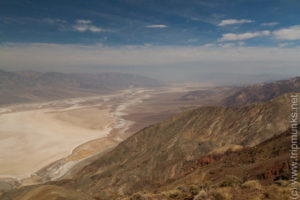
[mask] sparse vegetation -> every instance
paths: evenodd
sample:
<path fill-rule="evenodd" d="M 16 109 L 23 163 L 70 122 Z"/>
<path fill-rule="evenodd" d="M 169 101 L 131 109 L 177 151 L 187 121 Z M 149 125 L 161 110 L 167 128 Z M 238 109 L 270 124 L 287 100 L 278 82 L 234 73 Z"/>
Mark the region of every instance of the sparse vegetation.
<path fill-rule="evenodd" d="M 223 181 L 218 185 L 221 187 L 231 187 L 236 186 L 241 184 L 241 180 L 238 177 L 234 176 L 226 175 L 228 176 L 225 176 Z"/>
<path fill-rule="evenodd" d="M 130 200 L 149 200 L 141 194 L 139 193 L 135 193 L 137 194 L 133 194 L 129 199 Z"/>
<path fill-rule="evenodd" d="M 208 197 L 208 195 L 206 191 L 202 190 L 194 197 L 194 199 L 192 200 L 206 200 Z"/>
<path fill-rule="evenodd" d="M 255 180 L 249 180 L 245 182 L 241 185 L 243 189 L 244 188 L 247 188 L 261 190 L 261 183 L 260 185 L 259 181 Z"/>

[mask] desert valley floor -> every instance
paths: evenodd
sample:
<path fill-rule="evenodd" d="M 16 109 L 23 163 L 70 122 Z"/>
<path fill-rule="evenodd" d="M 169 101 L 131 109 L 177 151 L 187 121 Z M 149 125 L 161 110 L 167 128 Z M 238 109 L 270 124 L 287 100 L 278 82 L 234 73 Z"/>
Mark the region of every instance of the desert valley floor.
<path fill-rule="evenodd" d="M 40 182 L 47 177 L 47 180 L 54 180 L 64 176 L 77 164 L 97 154 L 102 153 L 112 148 L 139 129 L 164 119 L 176 113 L 202 105 L 217 99 L 224 94 L 220 94 L 217 89 L 211 89 L 213 92 L 205 98 L 200 101 L 196 99 L 189 100 L 183 99 L 183 95 L 196 88 L 198 89 L 202 87 L 191 85 L 179 86 L 150 89 L 137 88 L 124 90 L 115 93 L 104 95 L 59 100 L 47 102 L 4 106 L 0 108 L 0 179 L 4 180 L 11 179 L 17 179 L 24 185 Z M 207 89 L 202 86 L 203 91 Z M 187 105 L 185 101 L 189 101 Z"/>

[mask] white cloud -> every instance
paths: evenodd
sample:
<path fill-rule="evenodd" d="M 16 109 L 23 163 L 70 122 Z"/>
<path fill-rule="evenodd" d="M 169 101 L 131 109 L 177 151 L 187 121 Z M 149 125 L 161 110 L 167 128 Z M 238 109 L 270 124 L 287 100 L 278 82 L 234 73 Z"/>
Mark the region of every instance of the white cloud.
<path fill-rule="evenodd" d="M 288 28 L 281 29 L 273 32 L 273 36 L 274 35 L 276 39 L 283 40 L 300 40 L 300 25 L 295 25 L 297 26 L 292 26 Z"/>
<path fill-rule="evenodd" d="M 270 23 L 265 23 L 259 24 L 262 26 L 275 26 L 279 24 L 278 22 L 268 22 Z"/>
<path fill-rule="evenodd" d="M 278 45 L 280 46 L 278 47 L 282 48 L 287 47 L 291 45 L 291 43 L 282 43 Z"/>
<path fill-rule="evenodd" d="M 255 22 L 253 20 L 245 19 L 239 19 L 241 20 L 235 19 L 225 19 L 227 20 L 223 20 L 217 25 L 220 26 L 224 26 L 238 24 L 251 23 Z"/>
<path fill-rule="evenodd" d="M 216 45 L 212 43 L 207 43 L 202 46 L 208 48 L 210 47 L 214 47 Z"/>
<path fill-rule="evenodd" d="M 167 28 L 167 26 L 162 24 L 158 24 L 160 25 L 150 25 L 144 26 L 147 28 Z"/>
<path fill-rule="evenodd" d="M 104 30 L 98 27 L 94 26 L 89 26 L 89 30 L 92 32 L 100 32 L 104 31 Z"/>
<path fill-rule="evenodd" d="M 87 20 L 80 19 L 76 20 L 76 23 L 79 24 L 90 24 L 93 22 L 91 20 Z"/>
<path fill-rule="evenodd" d="M 239 46 L 244 46 L 245 44 L 245 42 L 243 41 L 241 41 L 239 42 L 238 43 Z"/>
<path fill-rule="evenodd" d="M 226 43 L 224 44 L 220 44 L 220 47 L 227 48 L 231 48 L 237 46 L 233 43 Z"/>
<path fill-rule="evenodd" d="M 81 32 L 89 31 L 92 32 L 104 32 L 109 31 L 93 25 L 92 26 L 92 21 L 88 20 L 79 19 L 75 21 L 77 22 L 76 23 L 73 27 L 74 30 Z"/>
<path fill-rule="evenodd" d="M 22 17 L 0 17 L 0 22 L 7 24 L 13 24 L 11 23 L 22 24 L 34 24 L 38 23 L 52 25 L 66 25 L 68 22 L 66 20 L 58 18 L 40 18 Z"/>
<path fill-rule="evenodd" d="M 266 36 L 270 35 L 270 31 L 266 30 L 265 31 L 249 32 L 239 34 L 231 33 L 227 33 L 222 35 L 222 38 L 218 39 L 219 42 L 228 41 L 244 40 L 249 39 L 256 37 L 259 37 Z"/>
<path fill-rule="evenodd" d="M 192 43 L 194 42 L 197 42 L 199 40 L 195 38 L 191 38 L 186 41 Z"/>
<path fill-rule="evenodd" d="M 148 48 L 146 47 L 151 47 L 153 45 L 150 43 L 146 43 L 145 42 L 144 47 Z"/>

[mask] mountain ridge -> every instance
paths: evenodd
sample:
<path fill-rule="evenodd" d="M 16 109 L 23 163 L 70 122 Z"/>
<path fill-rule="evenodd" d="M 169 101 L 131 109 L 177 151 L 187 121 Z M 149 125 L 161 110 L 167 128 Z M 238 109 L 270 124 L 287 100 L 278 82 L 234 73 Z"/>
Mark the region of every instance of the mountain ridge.
<path fill-rule="evenodd" d="M 255 102 L 261 102 L 269 100 L 273 98 L 281 95 L 285 93 L 296 92 L 300 92 L 300 78 L 299 76 L 286 80 L 282 80 L 276 81 L 257 84 L 253 84 L 245 87 L 242 87 L 239 89 L 234 93 L 222 101 L 222 104 L 226 106 L 241 106 L 248 105 Z"/>
<path fill-rule="evenodd" d="M 181 200 L 185 199 L 196 200 L 203 200 L 209 197 L 214 200 L 220 199 L 230 199 L 237 200 L 242 199 L 251 200 L 258 195 L 267 199 L 276 199 L 280 200 L 286 198 L 289 187 L 277 184 L 286 184 L 290 173 L 288 165 L 290 136 L 289 123 L 279 131 L 277 126 L 272 131 L 271 136 L 266 139 L 262 139 L 254 145 L 242 145 L 237 149 L 229 147 L 223 152 L 198 153 L 189 147 L 187 152 L 179 153 L 184 150 L 180 144 L 183 138 L 179 138 L 174 149 L 168 147 L 175 141 L 169 141 L 165 145 L 168 149 L 157 150 L 160 146 L 164 146 L 165 139 L 159 144 L 163 136 L 158 138 L 154 135 L 153 140 L 148 139 L 154 132 L 146 133 L 149 129 L 160 130 L 158 133 L 168 134 L 162 131 L 166 123 L 177 124 L 181 118 L 200 109 L 183 113 L 159 124 L 153 125 L 138 132 L 122 143 L 115 149 L 103 157 L 83 169 L 74 178 L 47 183 L 40 186 L 26 186 L 3 195 L 3 200 L 39 200 L 70 199 L 93 200 L 119 199 L 130 200 L 141 199 L 145 200 L 174 199 Z M 263 106 L 275 107 L 279 111 L 272 114 L 277 114 L 286 111 L 286 106 L 279 110 L 277 106 L 283 103 L 289 104 L 289 93 L 265 103 L 258 103 L 248 106 L 252 109 Z M 197 146 L 200 144 L 198 138 L 194 137 L 188 142 L 181 143 L 187 145 L 194 139 Z M 230 108 L 236 110 L 248 110 L 247 106 L 240 108 Z M 142 141 L 147 141 L 151 148 L 146 147 Z M 196 199 L 200 194 L 207 197 Z M 274 125 L 283 118 L 273 121 Z M 152 164 L 152 160 L 157 160 L 156 164 Z M 180 131 L 172 134 L 180 134 Z M 172 151 L 179 148 L 177 152 Z M 270 111 L 268 107 L 266 112 Z"/>
<path fill-rule="evenodd" d="M 217 155 L 237 155 L 229 151 L 243 152 L 249 149 L 255 150 L 259 145 L 266 143 L 286 131 L 289 127 L 289 116 L 291 112 L 290 92 L 270 100 L 240 107 L 208 106 L 185 112 L 174 116 L 160 123 L 142 129 L 117 146 L 116 148 L 77 172 L 74 176 L 64 180 L 47 183 L 41 186 L 30 186 L 14 190 L 4 195 L 3 199 L 23 199 L 34 200 L 31 195 L 38 195 L 36 199 L 42 199 L 41 192 L 53 192 L 63 199 L 71 199 L 71 195 L 65 198 L 67 191 L 76 191 L 79 199 L 95 199 L 100 200 L 124 198 L 128 198 L 136 193 L 141 191 L 152 194 L 161 189 L 166 188 L 175 181 L 188 181 L 194 170 L 199 166 L 211 164 L 212 168 L 218 167 L 217 163 L 221 162 Z M 276 168 L 283 163 L 271 151 L 270 155 L 266 152 L 267 156 L 273 156 L 272 161 L 264 163 L 270 167 L 256 176 L 268 176 L 269 170 L 282 170 Z M 254 173 L 255 168 L 264 170 L 263 165 L 252 165 L 253 170 L 248 172 Z M 246 172 L 234 167 L 227 170 L 236 169 L 238 173 Z M 213 170 L 212 177 L 219 179 L 219 176 L 213 176 L 217 172 Z M 241 156 L 237 164 L 244 162 Z M 286 166 L 282 166 L 285 173 L 288 169 Z M 256 160 L 261 156 L 251 158 Z M 300 93 L 297 93 L 299 102 Z M 243 184 L 243 180 L 238 183 Z M 185 199 L 179 197 L 175 199 Z M 283 165 L 287 164 L 284 160 Z M 173 199 L 168 197 L 164 199 Z"/>
<path fill-rule="evenodd" d="M 54 72 L 47 72 L 25 71 L 11 72 L 0 70 L 0 105 L 41 101 L 84 96 L 90 96 L 99 94 L 108 93 L 132 87 L 157 87 L 163 85 L 163 83 L 153 79 L 137 75 L 113 72 L 102 73 L 98 74 L 69 74 Z"/>
<path fill-rule="evenodd" d="M 123 142 L 114 150 L 96 162 L 83 169 L 76 178 L 77 184 L 88 181 L 89 183 L 82 190 L 88 190 L 90 194 L 97 196 L 104 196 L 116 186 L 115 194 L 124 194 L 129 191 L 133 192 L 138 188 L 142 189 L 156 187 L 166 182 L 170 178 L 175 178 L 180 174 L 183 163 L 207 154 L 220 147 L 235 145 L 248 146 L 253 146 L 284 131 L 288 128 L 289 102 L 289 96 L 287 94 L 268 102 L 256 104 L 241 108 L 226 108 L 222 107 L 216 108 L 211 107 L 201 108 L 174 117 L 161 123 L 142 130 Z M 239 120 L 239 124 L 235 124 L 233 120 Z M 223 116 L 217 120 L 216 115 Z M 271 125 L 266 125 L 266 120 Z M 215 131 L 210 129 L 215 126 Z M 223 141 L 224 136 L 228 141 Z M 227 133 L 223 131 L 228 129 Z M 234 112 L 240 113 L 235 115 Z M 208 113 L 212 113 L 209 117 Z"/>

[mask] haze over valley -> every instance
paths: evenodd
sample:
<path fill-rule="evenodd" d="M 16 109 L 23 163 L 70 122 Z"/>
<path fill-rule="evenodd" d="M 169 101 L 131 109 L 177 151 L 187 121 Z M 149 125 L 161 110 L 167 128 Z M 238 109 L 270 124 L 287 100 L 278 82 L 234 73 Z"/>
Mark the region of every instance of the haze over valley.
<path fill-rule="evenodd" d="M 136 80 L 132 79 L 130 75 L 115 74 L 111 73 L 106 79 L 109 90 L 91 86 L 87 89 L 82 88 L 80 84 L 85 85 L 84 81 L 77 85 L 65 78 L 70 75 L 49 73 L 41 75 L 37 72 L 29 72 L 13 73 L 2 71 L 2 88 L 10 84 L 10 92 L 19 96 L 11 96 L 8 102 L 2 102 L 0 117 L 1 143 L 1 154 L 0 175 L 3 180 L 19 180 L 21 184 L 33 184 L 43 182 L 47 180 L 55 180 L 62 177 L 79 162 L 108 150 L 114 147 L 133 133 L 149 125 L 167 118 L 177 113 L 204 105 L 218 104 L 223 96 L 227 96 L 226 92 L 233 92 L 235 88 L 219 88 L 198 84 L 186 84 L 165 86 L 157 81 L 146 78 L 134 76 Z M 28 77 L 48 76 L 48 84 L 40 83 L 41 78 L 30 79 L 31 87 L 17 84 L 24 75 L 26 82 Z M 204 98 L 186 99 L 185 95 L 197 88 L 197 93 L 209 94 Z M 51 96 L 58 91 L 70 91 L 71 87 L 73 98 L 67 98 L 70 93 L 62 92 L 60 96 Z M 109 83 L 115 79 L 114 75 L 118 77 L 114 82 L 114 86 L 121 82 L 117 88 Z M 31 92 L 41 89 L 43 90 L 43 96 L 38 93 Z M 6 96 L 8 90 L 3 90 L 1 95 Z M 18 101 L 22 102 L 12 105 L 5 105 Z M 55 100 L 45 101 L 45 97 Z M 15 73 L 19 79 L 13 79 Z M 17 127 L 15 122 L 22 122 Z M 81 76 L 94 77 L 87 74 Z M 147 87 L 142 89 L 140 85 Z M 19 98 L 22 94 L 23 99 Z M 21 92 L 12 92 L 17 90 Z"/>
<path fill-rule="evenodd" d="M 150 0 L 78 0 L 74 1 L 2 0 L 0 4 L 0 200 L 295 200 L 300 199 L 300 159 L 299 114 L 300 82 L 300 0 L 228 0 L 166 0 L 162 1 Z"/>

